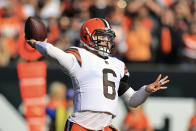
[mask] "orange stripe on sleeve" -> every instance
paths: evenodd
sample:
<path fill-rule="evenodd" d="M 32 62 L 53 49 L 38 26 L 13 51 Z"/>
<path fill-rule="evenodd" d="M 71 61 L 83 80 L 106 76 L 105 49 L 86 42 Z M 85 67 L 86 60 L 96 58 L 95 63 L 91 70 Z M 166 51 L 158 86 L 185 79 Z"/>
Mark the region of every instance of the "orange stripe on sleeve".
<path fill-rule="evenodd" d="M 82 60 L 80 54 L 78 50 L 73 48 L 70 48 L 64 51 L 64 52 L 73 54 L 76 58 L 80 66 L 82 65 Z"/>

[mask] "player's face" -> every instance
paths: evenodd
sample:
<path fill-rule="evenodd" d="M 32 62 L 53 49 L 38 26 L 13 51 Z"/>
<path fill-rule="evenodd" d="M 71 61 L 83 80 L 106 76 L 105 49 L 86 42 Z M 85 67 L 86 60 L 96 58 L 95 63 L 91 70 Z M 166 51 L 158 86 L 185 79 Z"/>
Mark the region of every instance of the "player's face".
<path fill-rule="evenodd" d="M 93 48 L 97 51 L 95 52 L 102 56 L 105 57 L 109 56 L 111 54 L 112 50 L 114 47 L 114 42 L 115 34 L 112 30 L 108 30 L 99 29 L 95 30 L 92 34 L 94 35 L 91 36 L 93 44 L 94 44 L 94 47 Z"/>
<path fill-rule="evenodd" d="M 112 46 L 110 42 L 108 37 L 106 36 L 97 36 L 97 38 L 100 42 L 97 44 L 103 47 L 104 48 L 112 49 L 111 48 Z"/>

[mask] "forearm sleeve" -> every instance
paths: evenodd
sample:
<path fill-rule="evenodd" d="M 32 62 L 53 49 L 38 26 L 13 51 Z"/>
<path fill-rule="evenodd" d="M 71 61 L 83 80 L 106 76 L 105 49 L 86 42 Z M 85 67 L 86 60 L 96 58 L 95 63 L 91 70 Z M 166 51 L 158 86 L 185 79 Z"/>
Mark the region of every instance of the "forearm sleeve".
<path fill-rule="evenodd" d="M 66 69 L 71 70 L 73 68 L 74 64 L 74 57 L 70 54 L 69 54 L 54 46 L 49 43 L 45 42 L 37 42 L 35 46 L 38 51 L 43 55 L 50 58 L 50 59 L 59 64 L 60 64 L 60 66 Z"/>
<path fill-rule="evenodd" d="M 128 106 L 136 107 L 143 103 L 147 98 L 147 97 L 151 94 L 145 91 L 146 86 L 144 86 L 142 87 L 137 91 L 135 91 L 131 88 L 130 88 L 121 96 L 124 100 Z"/>

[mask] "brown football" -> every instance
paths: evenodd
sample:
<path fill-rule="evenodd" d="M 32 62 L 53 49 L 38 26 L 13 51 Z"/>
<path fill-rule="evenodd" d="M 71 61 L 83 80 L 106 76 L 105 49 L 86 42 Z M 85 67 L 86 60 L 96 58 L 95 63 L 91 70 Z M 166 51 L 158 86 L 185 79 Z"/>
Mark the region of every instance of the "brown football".
<path fill-rule="evenodd" d="M 47 37 L 47 30 L 44 24 L 39 18 L 30 16 L 31 17 L 28 17 L 25 23 L 25 38 L 29 40 L 32 39 L 34 39 L 38 41 L 44 41 Z"/>

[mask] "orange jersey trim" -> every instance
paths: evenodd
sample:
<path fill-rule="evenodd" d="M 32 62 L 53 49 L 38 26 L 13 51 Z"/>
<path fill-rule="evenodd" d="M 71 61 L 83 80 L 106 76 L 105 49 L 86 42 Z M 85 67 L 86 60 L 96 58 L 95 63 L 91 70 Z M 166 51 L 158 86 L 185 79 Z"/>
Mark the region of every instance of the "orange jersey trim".
<path fill-rule="evenodd" d="M 68 120 L 68 122 L 66 124 L 64 131 L 103 131 L 103 130 L 90 130 L 83 127 L 75 123 L 71 122 Z M 104 131 L 119 131 L 118 130 L 110 126 L 107 126 L 104 128 Z"/>
<path fill-rule="evenodd" d="M 73 54 L 76 58 L 80 66 L 82 65 L 82 60 L 79 52 L 78 49 L 72 48 L 70 48 L 64 51 L 64 52 Z"/>
<path fill-rule="evenodd" d="M 124 70 L 124 72 L 127 73 L 128 71 L 127 67 L 125 65 Z"/>

